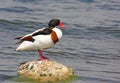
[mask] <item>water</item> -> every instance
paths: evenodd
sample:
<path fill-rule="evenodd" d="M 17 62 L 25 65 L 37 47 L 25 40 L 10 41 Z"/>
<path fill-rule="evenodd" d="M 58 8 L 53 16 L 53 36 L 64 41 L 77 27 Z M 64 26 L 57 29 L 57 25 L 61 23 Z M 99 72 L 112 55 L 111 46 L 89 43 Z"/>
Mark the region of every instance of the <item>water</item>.
<path fill-rule="evenodd" d="M 54 60 L 68 66 L 72 67 L 77 77 L 73 80 L 66 82 L 69 83 L 120 83 L 120 27 L 120 1 L 118 0 L 58 0 L 22 0 L 0 0 L 0 83 L 20 83 L 16 81 L 13 79 L 17 78 L 17 74 L 16 72 L 19 65 L 21 63 L 25 61 L 30 61 L 39 59 L 38 58 L 38 53 L 35 51 L 16 52 L 17 45 L 13 45 L 17 42 L 12 38 L 19 36 L 22 36 L 40 28 L 47 25 L 48 21 L 53 18 L 58 18 L 62 20 L 66 27 L 66 29 L 63 29 L 64 36 L 62 38 L 59 43 L 58 43 L 53 47 L 49 49 L 44 51 L 44 54 L 52 60 Z"/>

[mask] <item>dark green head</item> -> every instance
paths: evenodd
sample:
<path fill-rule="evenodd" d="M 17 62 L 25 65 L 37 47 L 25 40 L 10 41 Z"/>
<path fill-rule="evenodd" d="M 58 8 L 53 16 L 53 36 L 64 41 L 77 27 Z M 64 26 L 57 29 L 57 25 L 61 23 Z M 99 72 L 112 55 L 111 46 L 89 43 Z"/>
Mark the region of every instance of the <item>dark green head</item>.
<path fill-rule="evenodd" d="M 57 26 L 62 27 L 60 28 L 64 28 L 64 26 L 60 20 L 58 19 L 52 19 L 51 21 L 50 19 L 48 26 L 50 27 L 48 28 L 53 28 Z"/>

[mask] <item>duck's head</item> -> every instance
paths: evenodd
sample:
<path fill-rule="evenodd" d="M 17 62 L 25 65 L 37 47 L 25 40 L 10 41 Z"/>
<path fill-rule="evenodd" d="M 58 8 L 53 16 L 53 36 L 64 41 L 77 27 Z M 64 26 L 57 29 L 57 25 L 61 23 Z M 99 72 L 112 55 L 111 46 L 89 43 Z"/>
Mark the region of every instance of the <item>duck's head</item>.
<path fill-rule="evenodd" d="M 50 19 L 48 26 L 49 28 L 53 28 L 57 26 L 62 27 L 60 28 L 65 28 L 65 27 L 59 19 L 52 19 L 51 21 Z"/>

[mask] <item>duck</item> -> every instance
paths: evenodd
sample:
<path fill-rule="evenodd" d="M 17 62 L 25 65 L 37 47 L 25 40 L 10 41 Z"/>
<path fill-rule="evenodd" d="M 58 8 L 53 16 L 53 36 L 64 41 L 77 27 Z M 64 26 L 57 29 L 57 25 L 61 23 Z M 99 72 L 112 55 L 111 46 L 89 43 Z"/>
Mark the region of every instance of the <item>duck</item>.
<path fill-rule="evenodd" d="M 53 19 L 49 21 L 48 26 L 49 27 L 44 27 L 33 32 L 24 36 L 20 37 L 16 37 L 15 39 L 19 39 L 19 41 L 15 44 L 21 44 L 17 47 L 16 51 L 22 51 L 33 50 L 37 50 L 39 54 L 39 60 L 49 60 L 49 58 L 43 55 L 42 51 L 45 49 L 47 49 L 53 47 L 61 38 L 63 34 L 61 30 L 60 28 L 59 30 L 59 26 L 61 28 L 65 28 L 65 27 L 62 22 L 58 19 Z"/>

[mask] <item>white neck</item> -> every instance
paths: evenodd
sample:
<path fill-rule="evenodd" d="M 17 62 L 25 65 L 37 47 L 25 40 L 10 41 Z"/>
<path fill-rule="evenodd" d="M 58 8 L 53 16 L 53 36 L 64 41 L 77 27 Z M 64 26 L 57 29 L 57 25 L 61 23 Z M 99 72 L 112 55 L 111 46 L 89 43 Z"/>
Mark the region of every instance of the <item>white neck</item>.
<path fill-rule="evenodd" d="M 59 29 L 55 27 L 56 28 L 51 29 L 56 32 L 58 38 L 59 40 L 62 36 L 62 31 Z"/>

